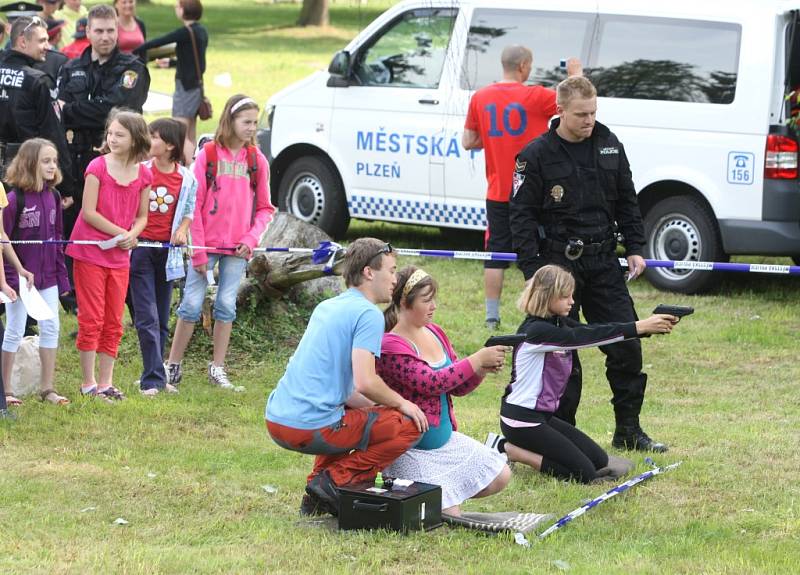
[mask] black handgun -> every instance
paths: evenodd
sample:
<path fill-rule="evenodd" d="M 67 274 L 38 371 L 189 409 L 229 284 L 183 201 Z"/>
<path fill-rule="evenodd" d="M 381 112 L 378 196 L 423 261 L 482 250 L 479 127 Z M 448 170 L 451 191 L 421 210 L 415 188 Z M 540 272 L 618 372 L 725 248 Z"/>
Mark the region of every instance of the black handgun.
<path fill-rule="evenodd" d="M 653 310 L 653 314 L 662 314 L 671 315 L 676 317 L 681 318 L 688 315 L 691 315 L 694 311 L 693 307 L 685 306 L 678 306 L 672 305 L 660 304 Z"/>
<path fill-rule="evenodd" d="M 497 345 L 514 347 L 524 341 L 526 337 L 525 334 L 512 334 L 508 335 L 504 335 L 492 336 L 487 339 L 484 345 L 486 347 L 499 346 Z"/>

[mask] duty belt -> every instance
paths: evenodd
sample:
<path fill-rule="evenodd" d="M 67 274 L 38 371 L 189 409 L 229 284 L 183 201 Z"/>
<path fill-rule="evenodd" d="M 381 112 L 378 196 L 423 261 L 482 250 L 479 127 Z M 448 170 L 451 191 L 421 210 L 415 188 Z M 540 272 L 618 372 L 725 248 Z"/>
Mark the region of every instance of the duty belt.
<path fill-rule="evenodd" d="M 592 243 L 587 243 L 579 238 L 571 238 L 565 242 L 560 240 L 546 239 L 543 242 L 544 248 L 550 251 L 562 254 L 569 260 L 575 260 L 583 256 L 590 256 L 613 251 L 617 243 L 617 239 L 613 237 L 600 242 Z"/>

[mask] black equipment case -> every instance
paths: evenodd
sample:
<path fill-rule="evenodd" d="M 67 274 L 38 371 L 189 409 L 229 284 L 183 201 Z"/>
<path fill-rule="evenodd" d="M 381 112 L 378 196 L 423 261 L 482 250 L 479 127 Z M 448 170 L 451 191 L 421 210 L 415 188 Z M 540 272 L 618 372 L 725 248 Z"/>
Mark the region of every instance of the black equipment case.
<path fill-rule="evenodd" d="M 442 525 L 441 510 L 441 486 L 416 482 L 407 487 L 383 487 L 381 493 L 373 482 L 338 488 L 340 499 L 338 522 L 339 528 L 344 530 L 361 529 L 387 529 L 405 532 L 415 530 L 427 531 Z"/>

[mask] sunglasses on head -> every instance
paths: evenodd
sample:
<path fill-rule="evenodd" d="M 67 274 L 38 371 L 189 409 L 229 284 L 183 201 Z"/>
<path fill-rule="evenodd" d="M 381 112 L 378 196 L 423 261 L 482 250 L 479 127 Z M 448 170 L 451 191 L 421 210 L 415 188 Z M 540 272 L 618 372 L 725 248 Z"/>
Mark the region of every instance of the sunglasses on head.
<path fill-rule="evenodd" d="M 30 21 L 25 27 L 22 32 L 23 34 L 27 32 L 31 27 L 35 26 L 46 27 L 47 26 L 44 20 L 38 16 L 29 17 Z"/>
<path fill-rule="evenodd" d="M 387 242 L 386 244 L 377 251 L 375 253 L 370 259 L 370 261 L 376 257 L 380 255 L 393 253 L 393 248 L 390 243 Z"/>

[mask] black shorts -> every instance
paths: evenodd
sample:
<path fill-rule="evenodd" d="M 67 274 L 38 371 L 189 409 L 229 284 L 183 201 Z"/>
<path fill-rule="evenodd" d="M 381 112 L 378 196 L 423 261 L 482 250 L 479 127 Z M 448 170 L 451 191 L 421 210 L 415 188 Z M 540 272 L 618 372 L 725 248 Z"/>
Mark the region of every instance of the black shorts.
<path fill-rule="evenodd" d="M 496 201 L 486 199 L 487 228 L 485 234 L 485 250 L 492 252 L 513 252 L 512 239 L 509 214 L 509 203 Z M 484 263 L 484 269 L 507 269 L 510 265 L 510 261 L 505 261 L 486 260 Z"/>

